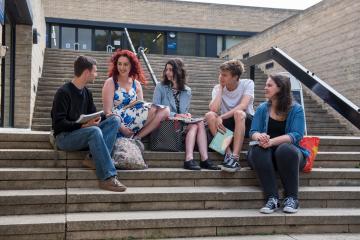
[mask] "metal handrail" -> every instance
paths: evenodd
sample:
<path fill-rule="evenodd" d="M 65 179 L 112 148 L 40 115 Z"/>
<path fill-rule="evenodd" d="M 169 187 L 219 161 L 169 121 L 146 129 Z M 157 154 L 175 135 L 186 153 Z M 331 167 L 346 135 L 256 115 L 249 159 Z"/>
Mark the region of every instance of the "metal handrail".
<path fill-rule="evenodd" d="M 138 49 L 138 52 L 136 52 L 136 51 L 133 44 L 129 34 L 127 28 L 124 28 L 125 34 L 128 42 L 132 51 L 139 57 L 139 56 L 142 57 L 149 72 L 152 79 L 152 81 L 155 86 L 157 85 L 159 81 L 158 81 L 156 76 L 151 66 L 145 53 L 145 52 L 144 48 L 140 46 Z"/>
<path fill-rule="evenodd" d="M 137 53 L 131 39 L 128 31 L 127 28 L 124 28 L 124 31 L 128 42 L 133 53 L 134 52 L 137 56 Z"/>
<path fill-rule="evenodd" d="M 143 47 L 139 47 L 138 50 L 138 52 L 143 59 L 148 70 L 152 79 L 153 83 L 156 86 L 157 85 L 159 81 L 158 81 L 156 76 L 152 68 L 144 51 L 144 48 Z"/>
<path fill-rule="evenodd" d="M 270 60 L 274 60 L 306 86 L 318 96 L 359 129 L 360 129 L 360 108 L 353 103 L 329 85 L 319 78 L 313 73 L 289 56 L 283 51 L 277 47 L 272 47 L 272 48 L 256 55 L 250 57 L 243 60 L 243 63 L 250 67 L 250 76 L 254 81 L 255 71 L 255 65 L 263 63 Z"/>

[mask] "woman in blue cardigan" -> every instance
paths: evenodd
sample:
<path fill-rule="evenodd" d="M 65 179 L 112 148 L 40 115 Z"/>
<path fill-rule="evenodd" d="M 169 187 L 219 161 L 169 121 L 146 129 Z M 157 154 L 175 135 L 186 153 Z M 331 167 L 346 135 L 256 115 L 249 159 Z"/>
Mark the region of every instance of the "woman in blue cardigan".
<path fill-rule="evenodd" d="M 170 110 L 170 116 L 173 117 L 175 116 L 189 118 L 192 116 L 189 112 L 191 97 L 191 89 L 186 84 L 186 72 L 184 68 L 184 65 L 181 59 L 170 59 L 165 65 L 163 72 L 163 82 L 158 84 L 155 89 L 153 97 L 153 103 L 163 105 L 169 106 Z M 186 155 L 184 165 L 184 169 L 195 170 L 200 170 L 201 168 L 213 170 L 218 170 L 219 168 L 215 165 L 212 162 L 208 157 L 207 144 L 207 138 L 203 120 L 201 122 L 190 124 L 186 127 L 186 137 L 185 141 Z M 198 164 L 193 158 L 193 154 L 195 143 L 197 143 L 201 159 L 200 166 Z"/>
<path fill-rule="evenodd" d="M 283 75 L 275 74 L 269 76 L 266 82 L 265 89 L 265 97 L 269 100 L 259 105 L 254 116 L 249 134 L 251 139 L 257 142 L 250 142 L 252 146 L 248 157 L 249 164 L 256 172 L 262 186 L 266 200 L 265 206 L 260 209 L 260 213 L 272 213 L 280 207 L 276 175 L 275 170 L 279 173 L 280 179 L 285 191 L 285 198 L 283 202 L 283 211 L 287 213 L 293 213 L 297 212 L 299 204 L 298 199 L 299 172 L 305 165 L 307 157 L 309 153 L 298 145 L 304 134 L 305 122 L 303 109 L 299 104 L 292 102 L 290 78 Z"/>

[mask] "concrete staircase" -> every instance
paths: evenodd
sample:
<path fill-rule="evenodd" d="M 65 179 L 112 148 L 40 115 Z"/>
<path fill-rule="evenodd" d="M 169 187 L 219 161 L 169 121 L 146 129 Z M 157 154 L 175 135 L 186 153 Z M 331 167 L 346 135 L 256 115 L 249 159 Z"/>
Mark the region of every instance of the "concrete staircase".
<path fill-rule="evenodd" d="M 18 131 L 8 131 L 2 129 L 0 135 L 0 239 L 117 239 L 182 237 L 288 233 L 360 233 L 360 171 L 359 167 L 360 151 L 360 137 L 321 137 L 320 151 L 313 171 L 308 174 L 301 174 L 300 193 L 301 210 L 296 215 L 286 215 L 280 212 L 266 216 L 258 213 L 258 208 L 262 205 L 263 197 L 254 172 L 246 167 L 243 151 L 241 155 L 242 170 L 234 174 L 217 171 L 190 171 L 182 169 L 183 153 L 145 152 L 145 158 L 150 166 L 148 170 L 128 171 L 117 171 L 121 181 L 129 187 L 125 193 L 108 192 L 98 189 L 94 171 L 81 168 L 81 162 L 86 152 L 55 152 L 48 143 L 48 132 Z M 222 160 L 220 156 L 214 153 L 209 154 L 218 164 Z"/>
<path fill-rule="evenodd" d="M 339 122 L 321 109 L 318 113 L 309 96 L 305 102 L 314 109 L 312 118 L 309 110 L 308 116 L 309 132 L 322 134 L 319 151 L 314 170 L 307 174 L 302 173 L 300 177 L 300 189 L 299 193 L 301 208 L 297 214 L 285 215 L 281 211 L 270 215 L 259 214 L 258 209 L 263 203 L 263 197 L 254 172 L 248 168 L 244 159 L 247 143 L 240 157 L 242 170 L 233 174 L 217 171 L 190 171 L 182 169 L 184 153 L 174 153 L 146 151 L 144 157 L 149 165 L 148 170 L 118 171 L 119 179 L 130 188 L 124 193 L 109 192 L 98 189 L 95 172 L 81 167 L 81 161 L 87 152 L 74 152 L 54 151 L 49 143 L 48 131 L 50 127 L 49 115 L 53 94 L 58 86 L 71 77 L 71 66 L 75 53 L 56 50 L 47 50 L 44 74 L 39 86 L 33 124 L 33 129 L 47 131 L 40 131 L 0 129 L 0 239 L 117 239 L 199 237 L 210 236 L 221 240 L 225 236 L 241 235 L 315 233 L 360 233 L 360 136 L 330 136 L 334 135 L 352 135 Z M 199 115 L 205 113 L 209 93 L 217 78 L 217 66 L 222 60 L 184 57 L 192 84 L 194 99 L 199 102 L 191 106 Z M 159 56 L 149 56 L 158 75 L 166 59 Z M 106 68 L 105 60 L 108 55 L 101 53 L 90 53 L 100 61 L 99 69 Z M 101 83 L 96 83 L 92 88 L 99 101 Z M 210 156 L 217 163 L 222 162 L 222 157 L 211 151 Z M 52 76 L 50 67 L 61 71 Z M 150 83 L 146 93 L 149 97 L 152 88 Z M 257 96 L 262 92 L 257 83 Z M 204 80 L 213 76 L 210 84 Z M 104 71 L 98 78 L 105 79 Z M 328 128 L 322 127 L 325 121 Z M 206 63 L 214 66 L 207 68 Z M 200 159 L 196 152 L 195 158 Z"/>
<path fill-rule="evenodd" d="M 51 127 L 50 113 L 53 97 L 58 87 L 67 81 L 71 80 L 73 76 L 73 61 L 79 52 L 51 49 L 47 49 L 45 56 L 45 63 L 42 77 L 39 82 L 35 107 L 32 125 L 33 130 L 49 131 Z M 211 92 L 213 87 L 218 81 L 218 67 L 225 60 L 213 58 L 191 57 L 183 57 L 188 74 L 189 85 L 192 89 L 193 96 L 192 100 L 191 109 L 192 115 L 203 116 L 208 110 L 208 105 L 211 98 Z M 336 135 L 340 136 L 347 135 L 353 135 L 354 133 L 346 128 L 338 119 L 328 113 L 328 111 L 314 101 L 309 94 L 305 92 L 304 97 L 308 131 L 309 135 Z M 101 96 L 101 88 L 106 77 L 108 63 L 110 55 L 102 52 L 87 52 L 87 54 L 96 58 L 98 62 L 98 77 L 96 82 L 90 86 L 98 109 L 102 109 Z M 255 83 L 255 106 L 264 101 L 263 90 L 267 76 L 259 69 L 257 69 Z M 168 59 L 175 56 L 149 55 L 148 57 L 152 67 L 158 79 L 161 80 L 162 73 L 165 64 Z M 147 101 L 151 101 L 154 87 L 149 77 L 149 82 L 144 88 L 144 96 Z M 241 77 L 248 78 L 249 70 Z M 147 76 L 149 76 L 147 71 L 145 71 Z"/>

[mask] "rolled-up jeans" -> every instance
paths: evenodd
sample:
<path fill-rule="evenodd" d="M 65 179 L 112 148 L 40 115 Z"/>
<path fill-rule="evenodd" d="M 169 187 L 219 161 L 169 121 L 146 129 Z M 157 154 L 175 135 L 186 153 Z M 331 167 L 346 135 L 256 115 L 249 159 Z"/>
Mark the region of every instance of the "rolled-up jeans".
<path fill-rule="evenodd" d="M 114 165 L 113 161 L 111 157 L 111 153 L 115 142 L 117 133 L 120 126 L 120 120 L 117 116 L 112 116 L 101 122 L 98 126 L 94 126 L 82 128 L 75 130 L 71 132 L 62 132 L 56 136 L 56 144 L 59 149 L 66 151 L 76 151 L 80 150 L 89 149 L 96 167 L 96 174 L 99 180 L 104 180 L 117 175 L 116 169 Z"/>

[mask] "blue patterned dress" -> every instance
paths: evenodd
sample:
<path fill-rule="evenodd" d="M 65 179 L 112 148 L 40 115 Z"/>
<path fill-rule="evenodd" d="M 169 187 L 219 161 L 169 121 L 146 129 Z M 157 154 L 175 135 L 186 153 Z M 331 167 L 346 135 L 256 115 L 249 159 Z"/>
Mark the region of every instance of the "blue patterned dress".
<path fill-rule="evenodd" d="M 114 105 L 113 112 L 118 115 L 119 115 L 124 125 L 131 130 L 136 134 L 141 130 L 145 123 L 147 119 L 149 110 L 152 104 L 150 103 L 144 103 L 140 102 L 131 107 L 124 109 L 122 109 L 137 99 L 136 88 L 136 80 L 134 80 L 131 88 L 128 93 L 125 89 L 121 88 L 117 82 L 115 82 Z M 121 133 L 117 135 L 121 137 Z"/>

